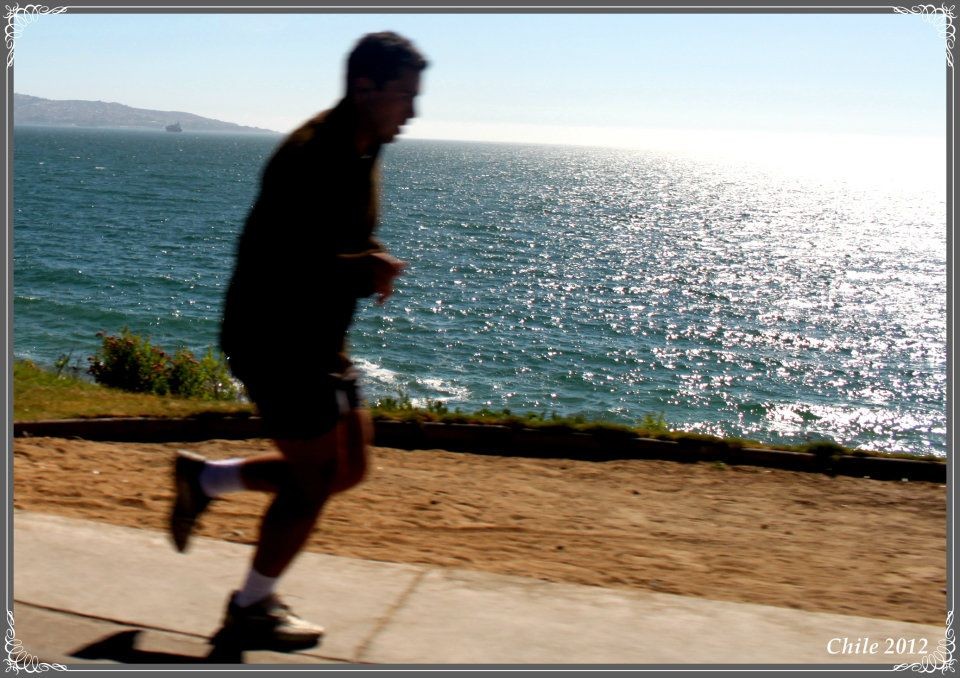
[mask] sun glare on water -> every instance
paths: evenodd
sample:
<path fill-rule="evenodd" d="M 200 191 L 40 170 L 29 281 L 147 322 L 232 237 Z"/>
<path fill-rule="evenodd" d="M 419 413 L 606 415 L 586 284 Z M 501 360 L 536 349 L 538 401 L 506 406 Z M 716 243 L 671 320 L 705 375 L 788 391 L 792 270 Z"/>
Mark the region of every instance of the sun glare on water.
<path fill-rule="evenodd" d="M 604 147 L 643 151 L 681 156 L 710 163 L 741 164 L 801 178 L 824 182 L 842 182 L 851 185 L 944 191 L 946 179 L 946 144 L 944 138 L 931 136 L 889 136 L 858 134 L 795 133 L 754 131 L 658 129 L 552 126 L 508 124 L 452 124 L 414 121 L 408 132 L 409 138 Z"/>

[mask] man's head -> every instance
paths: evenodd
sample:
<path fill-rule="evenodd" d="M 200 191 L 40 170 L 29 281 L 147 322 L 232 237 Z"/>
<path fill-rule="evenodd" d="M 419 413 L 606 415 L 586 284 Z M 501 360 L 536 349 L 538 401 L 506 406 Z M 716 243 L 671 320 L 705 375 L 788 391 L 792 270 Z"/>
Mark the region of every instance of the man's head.
<path fill-rule="evenodd" d="M 427 67 L 427 61 L 410 41 L 392 32 L 382 32 L 367 35 L 360 39 L 348 58 L 346 82 L 346 96 L 355 104 L 361 123 L 364 144 L 389 142 L 398 134 L 402 125 L 416 114 L 412 103 L 419 92 L 420 73 Z"/>
<path fill-rule="evenodd" d="M 349 56 L 347 64 L 346 87 L 348 96 L 355 90 L 357 78 L 366 78 L 378 87 L 383 87 L 387 82 L 398 78 L 402 70 L 409 69 L 419 73 L 427 67 L 427 61 L 409 40 L 393 32 L 387 31 L 365 35 L 358 42 Z"/>

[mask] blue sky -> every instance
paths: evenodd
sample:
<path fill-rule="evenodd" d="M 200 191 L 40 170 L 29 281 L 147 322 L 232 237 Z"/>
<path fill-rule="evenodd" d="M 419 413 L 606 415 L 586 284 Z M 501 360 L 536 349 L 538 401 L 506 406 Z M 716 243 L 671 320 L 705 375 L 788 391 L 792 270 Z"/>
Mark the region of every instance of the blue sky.
<path fill-rule="evenodd" d="M 81 14 L 77 12 L 41 17 L 24 27 L 15 45 L 14 83 L 16 92 L 57 99 L 96 99 L 155 109 L 177 110 L 285 132 L 341 96 L 343 59 L 361 33 L 391 28 L 410 37 L 430 59 L 416 122 L 407 130 L 410 137 L 519 140 L 698 147 L 725 138 L 735 145 L 748 138 L 757 146 L 789 135 L 805 148 L 810 140 L 845 135 L 892 137 L 941 148 L 945 142 L 946 55 L 942 29 L 920 16 L 895 14 L 892 10 L 879 14 Z"/>

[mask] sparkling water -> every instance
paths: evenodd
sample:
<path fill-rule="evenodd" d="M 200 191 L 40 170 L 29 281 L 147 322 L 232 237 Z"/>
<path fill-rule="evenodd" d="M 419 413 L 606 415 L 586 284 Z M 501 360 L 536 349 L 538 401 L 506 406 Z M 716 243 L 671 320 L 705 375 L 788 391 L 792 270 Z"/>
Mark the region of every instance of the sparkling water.
<path fill-rule="evenodd" d="M 645 152 L 569 147 L 401 140 L 384 149 L 381 241 L 410 265 L 386 307 L 364 300 L 350 336 L 353 357 L 364 374 L 367 399 L 408 397 L 418 404 L 440 400 L 451 410 L 506 409 L 629 423 L 660 415 L 674 428 L 788 444 L 826 438 L 865 449 L 946 455 L 946 240 L 944 191 L 938 187 L 910 189 L 793 177 L 756 168 Z M 49 366 L 63 354 L 82 367 L 99 346 L 98 334 L 128 327 L 169 351 L 183 345 L 199 353 L 216 344 L 222 299 L 233 265 L 234 248 L 263 166 L 280 137 L 22 127 L 14 136 L 14 354 Z M 277 355 L 277 369 L 309 371 L 311 356 Z M 304 314 L 323 312 L 305 305 Z"/>

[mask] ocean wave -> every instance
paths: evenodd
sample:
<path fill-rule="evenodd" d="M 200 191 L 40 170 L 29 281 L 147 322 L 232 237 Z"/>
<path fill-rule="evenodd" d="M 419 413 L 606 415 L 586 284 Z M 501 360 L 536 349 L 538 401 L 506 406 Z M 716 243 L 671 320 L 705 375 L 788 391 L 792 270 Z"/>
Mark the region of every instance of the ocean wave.
<path fill-rule="evenodd" d="M 363 375 L 368 380 L 384 385 L 391 386 L 397 384 L 399 375 L 395 372 L 379 365 L 370 360 L 362 358 L 352 358 L 354 365 Z"/>

